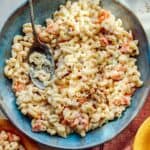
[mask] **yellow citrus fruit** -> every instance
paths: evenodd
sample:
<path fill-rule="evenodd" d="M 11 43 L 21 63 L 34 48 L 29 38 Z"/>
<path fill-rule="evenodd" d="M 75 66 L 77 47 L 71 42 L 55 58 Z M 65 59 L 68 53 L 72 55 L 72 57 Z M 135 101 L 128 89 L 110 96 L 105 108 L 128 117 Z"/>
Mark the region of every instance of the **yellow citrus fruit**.
<path fill-rule="evenodd" d="M 138 130 L 138 131 L 135 137 L 133 145 L 133 150 L 150 150 L 150 116 L 149 118 L 144 121 L 144 122 Z"/>

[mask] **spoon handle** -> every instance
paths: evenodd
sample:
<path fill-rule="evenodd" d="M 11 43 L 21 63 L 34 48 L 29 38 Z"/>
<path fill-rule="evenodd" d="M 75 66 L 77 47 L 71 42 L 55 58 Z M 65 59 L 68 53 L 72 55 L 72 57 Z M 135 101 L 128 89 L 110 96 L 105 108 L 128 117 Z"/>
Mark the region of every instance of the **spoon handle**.
<path fill-rule="evenodd" d="M 30 8 L 30 17 L 33 31 L 33 34 L 36 42 L 38 42 L 38 36 L 35 28 L 34 19 L 34 15 L 33 4 L 32 0 L 28 0 Z"/>

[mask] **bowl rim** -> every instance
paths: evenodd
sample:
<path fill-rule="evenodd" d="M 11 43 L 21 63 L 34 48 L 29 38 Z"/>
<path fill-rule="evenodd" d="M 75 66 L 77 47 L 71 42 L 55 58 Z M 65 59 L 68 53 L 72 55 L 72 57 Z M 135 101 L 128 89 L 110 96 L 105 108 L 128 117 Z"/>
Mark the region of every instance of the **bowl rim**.
<path fill-rule="evenodd" d="M 57 148 L 67 150 L 71 150 L 69 149 L 75 150 L 80 149 L 78 150 L 84 149 L 91 148 L 99 145 L 108 142 L 120 134 L 133 120 L 139 112 L 143 106 L 149 93 L 150 89 L 150 76 L 149 76 L 148 80 L 148 84 L 146 85 L 143 85 L 143 87 L 145 86 L 145 91 L 142 97 L 144 100 L 139 102 L 139 109 L 136 109 L 134 112 L 134 113 L 126 123 L 116 132 L 111 135 L 111 137 L 110 137 L 102 143 L 101 142 L 97 142 L 92 144 L 88 144 L 83 146 L 69 147 L 66 145 L 65 147 L 54 144 L 49 145 L 40 141 L 41 140 L 37 139 L 24 131 L 20 128 L 18 124 L 17 125 L 9 115 L 8 110 L 6 109 L 7 107 L 3 101 L 3 97 L 1 95 L 0 98 L 0 108 L 1 108 L 3 112 L 17 129 L 22 132 L 27 136 L 38 143 L 52 148 Z M 28 1 L 25 1 L 17 7 L 16 8 L 9 16 L 3 24 L 1 28 L 0 29 L 0 40 L 4 35 L 6 33 L 2 32 L 5 30 L 5 25 L 6 27 L 9 23 L 9 20 L 14 17 L 16 13 L 22 12 L 22 10 L 20 10 L 28 7 Z M 147 36 L 144 29 L 142 24 L 138 17 L 135 15 L 133 11 L 128 8 L 122 3 L 117 0 L 113 2 L 120 6 L 128 12 L 136 19 L 139 24 L 144 35 L 146 40 L 145 43 L 147 43 L 148 47 L 147 48 L 149 54 L 148 59 L 150 65 L 150 47 Z M 150 69 L 149 70 L 148 74 L 150 75 Z M 33 0 L 34 2 L 37 0 Z M 1 90 L 0 92 L 1 94 Z"/>

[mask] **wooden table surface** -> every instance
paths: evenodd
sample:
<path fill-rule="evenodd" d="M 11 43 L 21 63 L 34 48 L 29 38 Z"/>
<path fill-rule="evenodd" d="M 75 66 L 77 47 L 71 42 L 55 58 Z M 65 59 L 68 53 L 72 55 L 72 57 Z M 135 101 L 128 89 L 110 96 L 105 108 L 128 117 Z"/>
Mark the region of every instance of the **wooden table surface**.
<path fill-rule="evenodd" d="M 107 143 L 105 143 L 103 150 L 131 150 L 131 148 L 132 142 L 137 131 L 137 130 L 143 121 L 149 116 L 150 116 L 150 93 L 149 95 L 146 102 L 144 106 L 138 115 L 123 132 L 112 140 Z M 150 0 L 120 0 L 120 2 L 121 2 L 134 12 L 138 17 L 143 25 L 144 28 L 147 34 L 150 43 L 150 40 Z M 0 0 L 1 3 L 0 8 L 0 29 L 11 13 L 12 12 L 20 5 L 27 0 Z M 40 145 L 41 149 L 42 150 L 47 150 L 49 149 Z M 92 150 L 100 150 L 100 148 L 98 146 L 97 148 L 93 148 Z M 4 115 L 1 113 L 0 111 L 0 115 Z"/>

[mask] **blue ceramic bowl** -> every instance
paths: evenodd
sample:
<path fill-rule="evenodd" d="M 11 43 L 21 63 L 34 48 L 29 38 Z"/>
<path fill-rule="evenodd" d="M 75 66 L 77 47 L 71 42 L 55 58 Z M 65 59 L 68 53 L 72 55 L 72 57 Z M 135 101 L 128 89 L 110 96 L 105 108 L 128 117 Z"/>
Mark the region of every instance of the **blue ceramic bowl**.
<path fill-rule="evenodd" d="M 29 16 L 29 10 L 27 4 L 25 4 L 19 8 L 12 15 L 5 24 L 0 34 L 0 91 L 1 99 L 0 101 L 4 111 L 12 122 L 18 128 L 27 135 L 38 142 L 46 145 L 52 147 L 66 149 L 82 149 L 92 147 L 103 143 L 111 139 L 120 133 L 133 119 L 137 114 L 144 103 L 146 99 L 148 93 L 149 87 L 148 83 L 150 78 L 150 52 L 148 46 L 148 42 L 143 29 L 140 23 L 136 17 L 128 10 L 120 4 L 111 0 L 104 0 L 103 3 L 104 8 L 111 10 L 113 14 L 114 13 L 116 17 L 120 17 L 123 21 L 123 23 L 126 29 L 132 29 L 135 39 L 139 40 L 140 55 L 139 55 L 137 64 L 141 73 L 144 84 L 142 88 L 138 89 L 132 99 L 132 103 L 130 107 L 126 109 L 121 118 L 117 119 L 106 124 L 102 127 L 88 133 L 86 137 L 82 138 L 75 134 L 69 135 L 66 139 L 56 136 L 51 136 L 45 133 L 33 133 L 31 130 L 30 121 L 27 117 L 23 116 L 17 108 L 15 101 L 16 99 L 13 92 L 11 88 L 11 81 L 6 78 L 3 73 L 3 69 L 5 64 L 5 60 L 11 56 L 11 46 L 13 38 L 16 34 L 21 34 L 22 26 L 25 23 L 30 21 Z M 60 4 L 64 4 L 66 0 L 36 0 L 35 7 L 36 23 L 44 24 L 44 20 L 50 16 L 54 11 L 58 9 Z"/>

